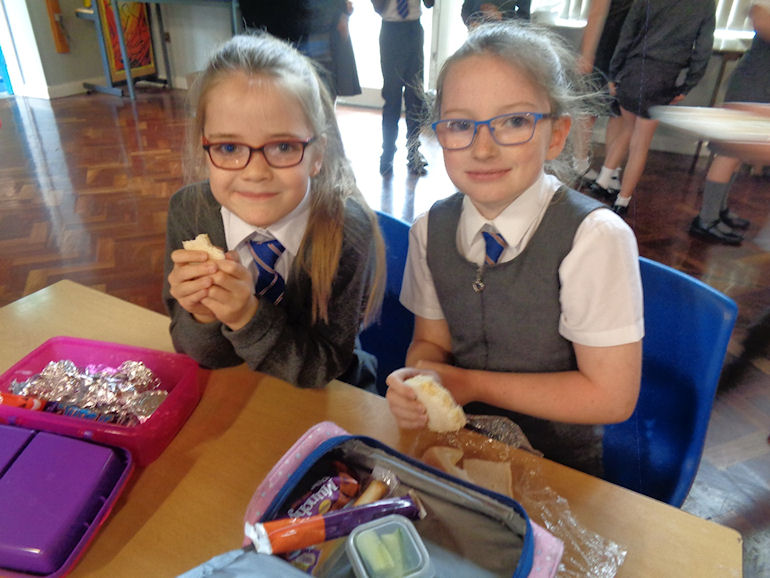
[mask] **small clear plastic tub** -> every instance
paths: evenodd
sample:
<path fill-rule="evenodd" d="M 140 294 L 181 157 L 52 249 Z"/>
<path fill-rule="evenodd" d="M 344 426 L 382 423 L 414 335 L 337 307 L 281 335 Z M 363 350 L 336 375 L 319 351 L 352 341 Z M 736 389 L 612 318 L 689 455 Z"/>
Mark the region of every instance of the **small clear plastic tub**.
<path fill-rule="evenodd" d="M 349 535 L 346 544 L 346 551 L 356 576 L 360 578 L 429 578 L 435 576 L 426 547 L 411 521 L 405 517 L 395 513 L 358 526 Z"/>

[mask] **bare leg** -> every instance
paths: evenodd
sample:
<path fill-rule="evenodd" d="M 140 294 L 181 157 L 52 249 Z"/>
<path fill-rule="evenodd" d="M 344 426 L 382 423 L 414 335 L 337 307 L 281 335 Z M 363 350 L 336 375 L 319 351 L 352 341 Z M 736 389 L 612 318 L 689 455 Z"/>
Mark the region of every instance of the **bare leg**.
<path fill-rule="evenodd" d="M 604 166 L 610 169 L 618 168 L 628 154 L 630 143 L 634 129 L 636 116 L 626 110 L 621 108 L 622 115 L 619 121 L 616 120 L 613 129 L 613 137 L 611 142 L 607 140 L 607 150 L 604 162 Z"/>
<path fill-rule="evenodd" d="M 606 155 L 600 171 L 594 178 L 590 188 L 593 193 L 611 200 L 615 199 L 621 187 L 620 174 L 620 165 L 624 162 L 628 152 L 628 144 L 633 126 L 630 124 L 626 127 L 622 116 L 613 116 L 608 118 L 605 130 L 605 145 Z"/>
<path fill-rule="evenodd" d="M 633 128 L 629 145 L 628 160 L 626 164 L 619 197 L 630 198 L 633 194 L 643 174 L 651 143 L 653 137 L 659 121 L 636 116 L 623 109 L 624 122 L 627 114 L 633 117 Z"/>
<path fill-rule="evenodd" d="M 741 163 L 740 159 L 718 155 L 713 160 L 706 177 L 706 180 L 721 183 L 729 183 L 735 171 Z"/>
<path fill-rule="evenodd" d="M 622 130 L 623 124 L 623 120 L 621 116 L 612 116 L 608 118 L 605 134 L 605 144 L 608 149 L 614 147 L 615 142 Z M 622 158 L 619 163 L 619 164 L 623 162 Z"/>

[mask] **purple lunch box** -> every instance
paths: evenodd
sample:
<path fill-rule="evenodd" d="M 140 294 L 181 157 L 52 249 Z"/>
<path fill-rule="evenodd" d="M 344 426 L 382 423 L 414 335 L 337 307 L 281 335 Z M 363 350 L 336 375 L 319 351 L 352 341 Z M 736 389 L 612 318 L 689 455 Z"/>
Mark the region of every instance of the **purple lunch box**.
<path fill-rule="evenodd" d="M 128 451 L 65 436 L 4 425 L 0 425 L 0 541 L 0 573 L 4 576 L 62 576 L 71 568 L 106 518 L 134 468 L 133 459 Z"/>

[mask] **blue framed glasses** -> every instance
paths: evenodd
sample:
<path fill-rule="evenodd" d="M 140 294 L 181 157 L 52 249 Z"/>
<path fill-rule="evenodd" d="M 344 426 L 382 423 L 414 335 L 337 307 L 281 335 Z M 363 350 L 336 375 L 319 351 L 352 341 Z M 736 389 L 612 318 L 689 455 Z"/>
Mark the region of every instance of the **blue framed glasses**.
<path fill-rule="evenodd" d="M 486 125 L 493 139 L 498 145 L 505 146 L 523 144 L 532 139 L 538 121 L 542 119 L 556 118 L 556 114 L 548 113 L 521 112 L 496 116 L 486 120 L 480 121 L 469 119 L 443 119 L 431 124 L 441 147 L 446 150 L 461 150 L 471 146 L 477 133 L 479 126 Z"/>

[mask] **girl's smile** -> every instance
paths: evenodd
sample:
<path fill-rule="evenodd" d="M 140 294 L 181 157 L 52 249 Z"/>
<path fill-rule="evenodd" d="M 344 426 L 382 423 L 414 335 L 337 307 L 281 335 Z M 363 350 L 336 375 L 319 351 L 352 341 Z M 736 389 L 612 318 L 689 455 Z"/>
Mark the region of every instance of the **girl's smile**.
<path fill-rule="evenodd" d="M 239 196 L 251 201 L 255 201 L 268 200 L 272 199 L 280 193 L 274 192 L 256 192 L 238 191 L 234 191 L 233 195 Z"/>
<path fill-rule="evenodd" d="M 502 178 L 510 173 L 510 169 L 501 169 L 497 170 L 474 170 L 466 171 L 466 173 L 470 179 L 483 182 L 492 181 Z"/>

